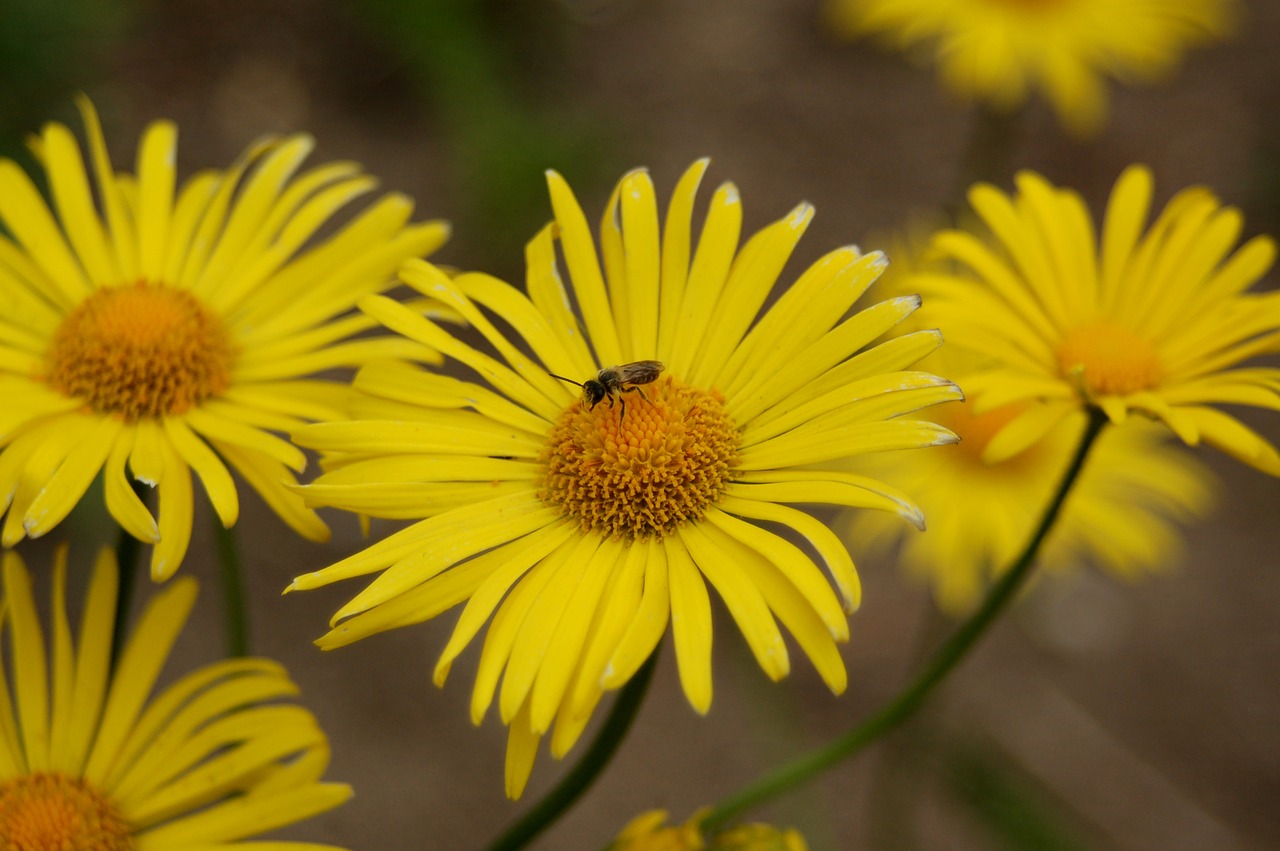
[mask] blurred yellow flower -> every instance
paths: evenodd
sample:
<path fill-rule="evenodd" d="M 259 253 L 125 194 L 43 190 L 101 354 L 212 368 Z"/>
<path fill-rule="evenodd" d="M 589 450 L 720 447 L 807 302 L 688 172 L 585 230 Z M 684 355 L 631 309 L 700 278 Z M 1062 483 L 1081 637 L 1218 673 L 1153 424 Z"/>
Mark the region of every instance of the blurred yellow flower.
<path fill-rule="evenodd" d="M 136 176 L 114 173 L 93 106 L 83 98 L 79 104 L 87 131 L 89 170 L 71 129 L 51 122 L 33 142 L 52 195 L 52 208 L 16 162 L 0 160 L 0 272 L 0 397 L 0 508 L 7 507 L 0 538 L 5 547 L 47 533 L 71 511 L 101 471 L 107 509 L 123 530 L 154 545 L 150 571 L 157 580 L 173 575 L 189 546 L 193 507 L 192 469 L 199 477 L 222 524 L 232 526 L 238 517 L 238 494 L 227 467 L 234 468 L 292 528 L 311 539 L 324 540 L 328 529 L 284 484 L 306 463 L 302 451 L 277 435 L 313 420 L 341 417 L 347 391 L 344 385 L 308 376 L 330 368 L 358 366 L 375 357 L 439 358 L 399 337 L 350 339 L 376 324 L 362 315 L 346 316 L 360 296 L 392 286 L 394 271 L 404 259 L 426 255 L 444 243 L 449 229 L 440 222 L 408 224 L 412 202 L 391 193 L 319 242 L 315 237 L 339 208 L 375 186 L 353 163 L 334 163 L 294 175 L 314 143 L 304 135 L 256 143 L 226 172 L 202 171 L 175 190 L 176 127 L 162 120 L 148 127 L 140 144 Z M 131 487 L 126 465 L 134 478 L 158 490 L 158 522 Z"/>
<path fill-rule="evenodd" d="M 27 568 L 13 551 L 3 553 L 4 626 L 11 641 L 8 672 L 0 658 L 0 848 L 26 851 L 187 851 L 191 849 L 274 848 L 284 851 L 323 851 L 329 845 L 240 842 L 328 811 L 351 797 L 349 786 L 319 781 L 330 758 L 327 740 L 310 711 L 283 701 L 298 693 L 279 664 L 263 659 L 232 659 L 208 665 L 181 677 L 149 700 L 170 649 L 186 621 L 196 595 L 195 581 L 183 577 L 156 595 L 142 614 L 113 674 L 109 664 L 118 578 L 113 556 L 105 551 L 97 561 L 84 605 L 78 640 L 73 642 L 66 604 L 66 549 L 61 550 L 55 562 L 49 645 L 42 630 Z"/>
<path fill-rule="evenodd" d="M 1280 455 L 1273 444 L 1215 405 L 1230 404 L 1280 409 L 1280 369 L 1266 366 L 1240 367 L 1240 362 L 1280 351 L 1280 292 L 1248 293 L 1275 261 L 1275 242 L 1259 235 L 1236 248 L 1244 222 L 1238 210 L 1223 206 L 1207 189 L 1195 187 L 1176 193 L 1150 227 L 1145 227 L 1154 183 L 1146 167 L 1127 168 L 1112 192 L 1099 242 L 1083 200 L 1073 191 L 1055 188 L 1035 173 L 1020 173 L 1014 197 L 984 183 L 971 188 L 969 200 L 990 234 L 951 230 L 935 236 L 932 251 L 951 268 L 912 279 L 929 302 L 932 319 L 943 329 L 949 344 L 979 358 L 973 371 L 965 373 L 964 386 L 981 412 L 1020 403 L 1023 409 L 988 442 L 982 456 L 990 464 L 1011 458 L 1040 439 L 1083 406 L 1099 406 L 1115 424 L 1136 412 L 1163 422 L 1187 444 L 1207 443 L 1265 472 L 1280 476 Z"/>
<path fill-rule="evenodd" d="M 583 212 L 560 174 L 547 174 L 555 217 L 527 246 L 528 295 L 483 273 L 450 278 L 425 262 L 407 264 L 404 281 L 462 315 L 498 354 L 493 357 L 390 298 L 366 297 L 360 307 L 392 328 L 468 367 L 490 386 L 391 364 L 370 365 L 357 375 L 356 422 L 313 425 L 295 434 L 297 442 L 326 454 L 327 472 L 301 491 L 309 502 L 389 518 L 427 518 L 332 566 L 296 579 L 291 588 L 307 589 L 374 572 L 382 574 L 336 614 L 321 647 L 332 648 L 467 604 L 434 673 L 442 684 L 453 662 L 490 619 L 472 699 L 472 719 L 479 724 L 496 694 L 502 721 L 510 726 L 505 789 L 514 798 L 524 789 L 541 737 L 551 731 L 551 752 L 559 758 L 576 742 L 604 692 L 624 685 L 648 658 L 671 623 L 682 685 L 694 709 L 705 714 L 712 698 L 710 584 L 721 596 L 765 672 L 776 681 L 791 667 L 779 620 L 834 693 L 846 688 L 846 672 L 835 643 L 848 640 L 847 612 L 859 605 L 859 581 L 843 545 L 823 523 L 785 503 L 827 503 L 883 509 L 920 521 L 911 500 L 878 481 L 838 471 L 835 461 L 852 454 L 951 442 L 949 430 L 897 416 L 960 395 L 951 382 L 906 368 L 940 343 L 934 331 L 860 351 L 919 306 L 916 298 L 893 299 L 841 320 L 883 265 L 881 256 L 842 247 L 816 262 L 766 312 L 761 309 L 813 213 L 806 203 L 738 246 L 743 207 L 732 183 L 717 189 L 695 247 L 690 233 L 695 194 L 708 162 L 699 160 L 679 180 L 662 230 L 653 185 L 646 171 L 632 171 L 619 182 L 600 225 L 603 268 Z M 658 378 L 586 405 L 576 388 L 548 373 L 586 382 L 605 366 L 648 360 L 664 364 Z M 757 522 L 779 525 L 811 545 L 830 571 L 830 581 L 807 552 Z M 557 240 L 569 275 L 558 269 Z"/>
<path fill-rule="evenodd" d="M 793 829 L 780 830 L 770 825 L 757 823 L 736 826 L 705 838 L 699 824 L 709 810 L 703 809 L 694 814 L 684 825 L 666 825 L 667 812 L 660 810 L 649 811 L 638 816 L 626 825 L 609 847 L 609 851 L 807 851 L 807 844 L 799 832 Z"/>
<path fill-rule="evenodd" d="M 847 538 L 855 555 L 899 549 L 899 561 L 908 572 L 930 583 L 939 608 L 954 616 L 966 613 L 978 603 L 988 587 L 1026 546 L 1060 480 L 1084 428 L 1084 416 L 1079 412 L 1059 423 L 1049 434 L 1011 458 L 990 462 L 981 457 L 988 441 L 1025 406 L 1018 404 L 976 414 L 970 401 L 933 408 L 929 415 L 961 436 L 961 443 L 935 452 L 888 453 L 856 459 L 855 471 L 889 480 L 918 496 L 929 525 L 924 533 L 909 532 L 868 512 L 848 513 Z M 1045 545 L 1040 559 L 1047 572 L 1070 570 L 1092 562 L 1125 579 L 1170 566 L 1182 545 L 1173 523 L 1198 519 L 1210 510 L 1216 488 L 1213 475 L 1180 447 L 1170 445 L 1163 430 L 1147 422 L 1122 429 L 1112 429 L 1102 434 Z M 963 373 L 946 372 L 964 387 Z"/>
<path fill-rule="evenodd" d="M 986 410 L 966 379 L 986 362 L 948 344 L 921 361 L 921 366 L 951 379 L 969 392 L 969 399 L 920 412 L 960 435 L 961 443 L 930 452 L 909 451 L 862 456 L 849 462 L 851 470 L 891 481 L 917 496 L 929 526 L 922 535 L 870 512 L 847 512 L 843 524 L 854 555 L 898 553 L 899 564 L 911 574 L 929 583 L 940 609 L 957 616 L 970 612 L 1002 569 L 1009 568 L 1028 542 L 1061 478 L 1084 429 L 1084 415 L 1076 411 L 1039 440 L 1010 458 L 985 459 L 986 445 L 1029 405 L 1023 402 Z M 1174 524 L 1204 517 L 1213 506 L 1217 482 L 1212 473 L 1183 449 L 1169 445 L 1167 431 L 1151 423 L 1138 422 L 1102 433 L 1038 559 L 1048 572 L 1062 572 L 1093 563 L 1125 579 L 1171 566 L 1182 546 Z M 878 298 L 895 297 L 920 290 L 930 293 L 930 278 L 954 266 L 928 254 L 929 235 L 923 222 L 887 239 L 890 265 L 868 294 Z M 925 304 L 899 328 L 936 326 L 948 338 L 946 314 L 929 295 Z"/>
<path fill-rule="evenodd" d="M 1238 8 L 1237 0 L 828 0 L 829 19 L 837 30 L 850 36 L 878 33 L 896 48 L 908 49 L 921 42 L 935 43 L 940 75 L 947 86 L 965 98 L 982 99 L 1005 111 L 1023 104 L 1031 89 L 1042 90 L 1067 128 L 1080 136 L 1096 132 L 1106 117 L 1108 97 L 1102 77 L 1111 76 L 1125 82 L 1156 79 L 1171 72 L 1187 48 L 1224 38 L 1231 30 Z"/>

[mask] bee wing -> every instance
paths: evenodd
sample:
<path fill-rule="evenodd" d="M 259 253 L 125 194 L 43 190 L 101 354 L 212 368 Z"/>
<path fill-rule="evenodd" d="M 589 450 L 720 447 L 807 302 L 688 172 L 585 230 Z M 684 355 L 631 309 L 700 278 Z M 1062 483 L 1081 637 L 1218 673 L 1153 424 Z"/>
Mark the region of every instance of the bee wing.
<path fill-rule="evenodd" d="M 656 380 L 665 367 L 661 361 L 653 360 L 643 360 L 622 365 L 616 368 L 618 370 L 620 382 L 624 384 L 648 384 Z"/>

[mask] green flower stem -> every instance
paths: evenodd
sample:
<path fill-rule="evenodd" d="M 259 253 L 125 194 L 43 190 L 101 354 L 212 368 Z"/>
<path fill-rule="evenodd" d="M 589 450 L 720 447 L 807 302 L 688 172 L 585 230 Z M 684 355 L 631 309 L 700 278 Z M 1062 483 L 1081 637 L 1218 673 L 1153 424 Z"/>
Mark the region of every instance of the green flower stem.
<path fill-rule="evenodd" d="M 617 750 L 639 711 L 656 665 L 658 650 L 653 653 L 632 679 L 622 688 L 601 729 L 582 758 L 547 796 L 488 847 L 488 851 L 514 851 L 523 847 L 558 819 L 590 786 L 603 770 Z"/>
<path fill-rule="evenodd" d="M 113 625 L 110 667 L 114 670 L 122 653 L 139 570 L 138 557 L 142 543 L 122 528 L 118 532 L 118 536 L 115 551 L 119 574 L 118 592 L 116 601 L 115 620 Z"/>
<path fill-rule="evenodd" d="M 110 667 L 113 672 L 123 651 L 133 599 L 137 583 L 137 576 L 141 569 L 139 557 L 142 543 L 122 527 L 118 531 L 115 551 L 119 580 L 115 611 L 110 659 Z M 136 495 L 146 504 L 151 488 L 139 480 L 131 480 L 131 484 Z"/>
<path fill-rule="evenodd" d="M 243 564 L 234 530 L 226 527 L 215 517 L 213 523 L 223 596 L 228 657 L 244 657 L 249 655 L 249 645 L 248 604 L 245 590 Z"/>
<path fill-rule="evenodd" d="M 793 788 L 858 752 L 912 716 L 929 696 L 974 645 L 1017 592 L 1030 572 L 1039 549 L 1056 520 L 1072 486 L 1082 471 L 1087 455 L 1106 423 L 1105 415 L 1091 408 L 1088 423 L 1075 454 L 1035 533 L 1015 563 L 992 587 L 981 606 L 934 655 L 920 676 L 879 711 L 844 735 L 784 766 L 716 806 L 701 824 L 708 831 L 720 826 L 740 813 Z"/>
<path fill-rule="evenodd" d="M 971 185 L 980 181 L 1005 182 L 1010 177 L 1008 173 L 1018 139 L 1024 110 L 1000 111 L 987 105 L 979 104 L 973 109 L 972 122 L 956 175 L 958 182 L 956 198 L 963 199 Z"/>

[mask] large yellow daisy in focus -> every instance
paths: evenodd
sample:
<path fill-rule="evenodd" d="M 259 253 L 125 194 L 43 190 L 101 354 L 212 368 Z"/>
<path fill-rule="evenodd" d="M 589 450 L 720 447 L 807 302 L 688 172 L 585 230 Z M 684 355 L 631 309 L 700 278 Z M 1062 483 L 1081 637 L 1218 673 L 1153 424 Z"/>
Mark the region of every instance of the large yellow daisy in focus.
<path fill-rule="evenodd" d="M 112 517 L 134 537 L 154 544 L 150 571 L 157 580 L 173 575 L 185 555 L 191 531 L 194 469 L 224 526 L 236 523 L 239 497 L 227 467 L 234 468 L 300 535 L 323 540 L 328 528 L 283 485 L 305 466 L 303 452 L 278 435 L 310 421 L 344 416 L 345 386 L 310 376 L 330 368 L 358 366 L 375 357 L 437 358 L 422 347 L 394 337 L 350 339 L 375 324 L 363 315 L 346 316 L 360 296 L 392 286 L 395 270 L 405 259 L 427 255 L 443 243 L 449 231 L 441 222 L 409 224 L 413 204 L 404 196 L 389 194 L 322 239 L 315 238 L 337 210 L 375 185 L 354 163 L 334 163 L 296 174 L 314 143 L 306 135 L 262 141 L 226 172 L 204 171 L 177 187 L 175 176 L 176 127 L 161 120 L 145 130 L 133 176 L 112 169 L 96 113 L 86 99 L 79 100 L 88 138 L 88 167 L 70 128 L 49 123 L 33 143 L 53 199 L 50 207 L 17 163 L 0 159 L 0 255 L 0 507 L 8 507 L 0 535 L 4 547 L 48 532 L 69 513 L 101 471 L 107 506 Z M 158 491 L 158 517 L 154 517 L 130 484 L 130 475 Z"/>
<path fill-rule="evenodd" d="M 1095 133 L 1105 119 L 1108 97 L 1103 78 L 1110 75 L 1124 82 L 1160 78 L 1174 68 L 1187 48 L 1222 38 L 1228 33 L 1237 13 L 1237 0 L 828 0 L 829 17 L 837 29 L 851 36 L 878 33 L 894 46 L 907 49 L 921 42 L 935 43 L 940 73 L 946 85 L 962 96 L 986 101 L 1004 110 L 1022 105 L 1032 89 L 1043 91 L 1067 128 L 1080 135 Z"/>
<path fill-rule="evenodd" d="M 847 613 L 859 605 L 859 583 L 844 547 L 822 523 L 785 503 L 825 503 L 885 509 L 919 523 L 918 509 L 895 488 L 838 470 L 836 460 L 856 453 L 948 443 L 955 437 L 942 426 L 896 417 L 960 394 L 951 382 L 907 368 L 941 342 L 930 330 L 861 351 L 919 306 L 917 297 L 896 298 L 846 317 L 852 304 L 885 265 L 882 255 L 843 247 L 816 261 L 766 312 L 761 309 L 813 213 L 805 203 L 738 246 L 743 207 L 732 183 L 716 190 L 695 246 L 691 223 L 695 194 L 708 163 L 699 161 L 683 174 L 662 224 L 649 174 L 632 171 L 618 184 L 601 223 L 599 255 L 586 219 L 563 177 L 547 174 L 555 219 L 527 245 L 528 295 L 483 273 L 451 278 L 425 262 L 407 264 L 404 281 L 460 313 L 487 343 L 484 350 L 392 300 L 369 296 L 360 307 L 392 328 L 468 368 L 465 380 L 398 365 L 370 365 L 357 375 L 356 422 L 311 425 L 294 438 L 328 456 L 329 470 L 302 491 L 309 502 L 384 517 L 423 520 L 328 568 L 297 578 L 291 588 L 307 589 L 370 573 L 381 574 L 337 614 L 321 646 L 331 648 L 466 604 L 435 672 L 442 684 L 454 660 L 489 622 L 473 694 L 472 717 L 478 724 L 496 697 L 502 722 L 510 725 L 506 789 L 513 798 L 523 790 L 541 737 L 550 731 L 552 754 L 562 756 L 577 740 L 604 691 L 628 682 L 671 625 L 683 688 L 696 711 L 707 712 L 712 698 L 710 586 L 718 592 L 767 675 L 777 680 L 789 672 L 790 656 L 779 621 L 835 693 L 847 685 L 836 643 L 848 640 Z M 665 366 L 655 379 L 594 400 L 550 373 L 586 383 L 606 367 L 655 360 Z M 760 521 L 807 541 L 828 569 L 829 578 L 807 552 Z"/>
<path fill-rule="evenodd" d="M 990 185 L 975 185 L 968 197 L 989 234 L 944 230 L 932 245 L 939 260 L 953 264 L 953 271 L 916 276 L 912 281 L 927 293 L 932 317 L 945 331 L 949 344 L 973 352 L 982 364 L 963 382 L 982 411 L 1025 402 L 1025 407 L 987 443 L 982 457 L 989 462 L 1011 458 L 1084 406 L 1099 406 L 1114 424 L 1137 412 L 1163 422 L 1190 446 L 1204 442 L 1272 475 L 1280 475 L 1280 457 L 1274 445 L 1216 405 L 1225 404 L 1280 409 L 1280 368 L 1240 365 L 1255 357 L 1280 352 L 1280 292 L 1248 292 L 1275 262 L 1275 241 L 1259 235 L 1236 247 L 1244 224 L 1239 210 L 1222 206 L 1210 191 L 1196 186 L 1177 193 L 1148 228 L 1147 221 L 1154 181 L 1146 167 L 1128 168 L 1114 186 L 1099 239 L 1083 200 L 1074 191 L 1057 188 L 1035 173 L 1019 173 L 1013 197 Z"/>
<path fill-rule="evenodd" d="M 330 847 L 310 843 L 243 841 L 328 811 L 351 797 L 348 785 L 320 782 L 330 757 L 327 740 L 310 711 L 288 702 L 298 691 L 279 664 L 263 659 L 232 659 L 198 668 L 150 697 L 169 652 L 185 623 L 195 598 L 195 581 L 181 578 L 155 596 L 144 611 L 113 673 L 109 663 L 118 577 L 113 555 L 105 551 L 96 563 L 74 641 L 66 603 L 66 549 L 56 558 L 48 644 L 38 616 L 29 572 L 13 551 L 3 555 L 3 607 L 9 666 L 0 658 L 0 848 L 16 851 L 191 851 L 195 849 L 321 851 Z"/>

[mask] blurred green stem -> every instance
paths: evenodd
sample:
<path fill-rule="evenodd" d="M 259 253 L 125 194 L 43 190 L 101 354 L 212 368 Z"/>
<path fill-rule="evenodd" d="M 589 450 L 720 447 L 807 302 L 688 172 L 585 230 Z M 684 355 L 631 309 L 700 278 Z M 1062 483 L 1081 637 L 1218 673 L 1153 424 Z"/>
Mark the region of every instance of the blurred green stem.
<path fill-rule="evenodd" d="M 590 786 L 604 769 L 621 744 L 640 709 L 655 667 L 659 651 L 655 649 L 651 656 L 620 692 L 603 726 L 581 759 L 547 796 L 488 847 L 488 851 L 514 851 L 523 847 L 558 819 Z"/>
<path fill-rule="evenodd" d="M 792 789 L 858 752 L 912 716 L 934 690 L 965 656 L 1018 591 L 1029 574 L 1041 545 L 1056 521 L 1068 493 L 1082 471 L 1087 456 L 1106 423 L 1105 414 L 1090 408 L 1088 423 L 1075 454 L 1037 529 L 1019 558 L 991 589 L 980 607 L 934 655 L 920 676 L 879 711 L 841 737 L 793 761 L 717 805 L 701 824 L 707 830 L 717 828 L 740 813 Z"/>
<path fill-rule="evenodd" d="M 234 529 L 226 527 L 215 517 L 213 522 L 223 597 L 228 657 L 243 657 L 249 655 L 248 603 L 245 591 L 243 563 Z"/>
<path fill-rule="evenodd" d="M 114 670 L 123 651 L 133 599 L 137 583 L 137 576 L 141 569 L 139 557 L 141 542 L 122 527 L 118 531 L 115 551 L 119 580 L 111 647 L 110 666 Z M 131 484 L 136 495 L 146 504 L 151 488 L 141 481 L 132 480 Z"/>
<path fill-rule="evenodd" d="M 957 175 L 956 198 L 963 199 L 970 186 L 979 181 L 1002 183 L 1008 179 L 1022 121 L 1023 110 L 1001 111 L 979 104 L 973 109 L 972 122 L 959 165 Z"/>

